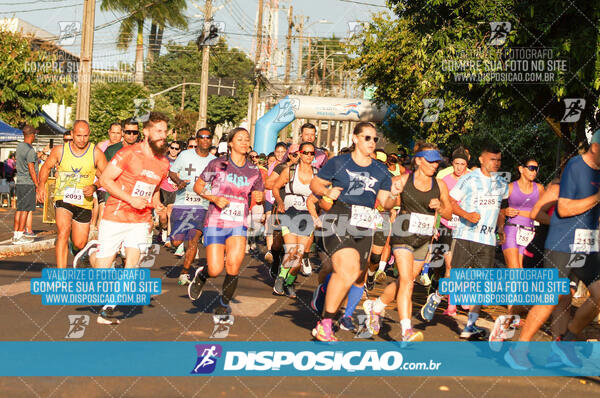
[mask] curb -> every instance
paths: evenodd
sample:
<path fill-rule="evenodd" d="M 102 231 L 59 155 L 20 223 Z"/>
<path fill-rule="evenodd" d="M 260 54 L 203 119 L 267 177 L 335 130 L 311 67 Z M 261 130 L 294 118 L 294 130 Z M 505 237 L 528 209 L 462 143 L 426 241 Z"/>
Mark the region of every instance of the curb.
<path fill-rule="evenodd" d="M 4 259 L 10 257 L 19 256 L 23 256 L 35 252 L 53 249 L 55 246 L 56 237 L 54 237 L 33 242 L 25 244 L 0 246 L 0 259 Z M 90 231 L 88 240 L 97 239 L 97 231 Z"/>

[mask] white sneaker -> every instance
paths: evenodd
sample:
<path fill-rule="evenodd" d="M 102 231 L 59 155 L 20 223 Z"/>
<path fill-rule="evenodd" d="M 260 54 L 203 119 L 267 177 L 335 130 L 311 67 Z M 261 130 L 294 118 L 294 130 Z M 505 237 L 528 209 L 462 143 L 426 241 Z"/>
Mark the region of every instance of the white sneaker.
<path fill-rule="evenodd" d="M 306 277 L 310 276 L 312 273 L 312 266 L 308 258 L 303 258 L 301 262 L 301 274 Z"/>
<path fill-rule="evenodd" d="M 168 238 L 168 231 L 166 230 L 162 230 L 161 237 L 163 242 L 167 242 Z"/>
<path fill-rule="evenodd" d="M 418 280 L 418 283 L 426 287 L 431 285 L 431 281 L 428 275 L 429 274 L 421 274 Z"/>
<path fill-rule="evenodd" d="M 180 274 L 179 278 L 178 279 L 178 283 L 180 286 L 184 286 L 190 284 L 191 282 L 190 275 L 188 274 Z"/>
<path fill-rule="evenodd" d="M 185 252 L 184 244 L 182 243 L 176 250 L 174 254 L 175 256 L 180 257 L 180 258 L 184 256 Z"/>

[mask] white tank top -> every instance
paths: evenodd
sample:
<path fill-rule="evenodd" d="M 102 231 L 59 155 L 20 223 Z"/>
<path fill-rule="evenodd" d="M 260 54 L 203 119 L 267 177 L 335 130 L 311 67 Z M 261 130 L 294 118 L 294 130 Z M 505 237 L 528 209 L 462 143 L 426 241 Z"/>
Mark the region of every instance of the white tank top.
<path fill-rule="evenodd" d="M 293 180 L 288 182 L 285 186 L 285 191 L 284 206 L 286 211 L 293 206 L 297 210 L 303 211 L 307 211 L 306 200 L 312 193 L 310 188 L 310 184 L 303 184 L 300 180 L 299 175 L 299 171 L 298 166 L 296 166 L 293 178 Z"/>

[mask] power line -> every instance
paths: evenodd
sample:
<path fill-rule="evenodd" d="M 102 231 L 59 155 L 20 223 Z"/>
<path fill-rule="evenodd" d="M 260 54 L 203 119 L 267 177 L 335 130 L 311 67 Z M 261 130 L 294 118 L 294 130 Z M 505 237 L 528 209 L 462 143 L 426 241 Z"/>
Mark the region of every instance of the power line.
<path fill-rule="evenodd" d="M 375 7 L 388 8 L 387 6 L 383 5 L 376 4 L 363 2 L 351 0 L 338 0 L 340 1 L 349 3 L 353 3 L 362 5 L 366 5 Z"/>
<path fill-rule="evenodd" d="M 10 11 L 0 12 L 0 14 L 13 14 L 17 13 L 22 14 L 20 13 L 35 12 L 39 11 L 52 10 L 66 8 L 80 6 L 83 4 L 77 3 L 74 4 L 67 5 L 61 6 L 57 6 L 46 8 L 23 10 Z"/>

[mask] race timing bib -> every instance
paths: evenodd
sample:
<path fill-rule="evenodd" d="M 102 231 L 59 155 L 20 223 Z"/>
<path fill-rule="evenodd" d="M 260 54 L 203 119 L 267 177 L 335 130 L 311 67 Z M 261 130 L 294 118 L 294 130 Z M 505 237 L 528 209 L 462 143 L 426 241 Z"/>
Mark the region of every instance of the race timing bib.
<path fill-rule="evenodd" d="M 478 196 L 475 200 L 475 204 L 476 208 L 491 209 L 495 209 L 499 208 L 500 204 L 497 195 L 480 195 L 482 196 Z"/>
<path fill-rule="evenodd" d="M 429 236 L 433 235 L 434 231 L 435 221 L 435 216 L 426 214 L 414 213 L 410 213 L 409 229 L 409 233 L 420 235 L 425 235 Z"/>
<path fill-rule="evenodd" d="M 132 195 L 134 197 L 140 197 L 144 198 L 149 202 L 151 202 L 151 198 L 153 193 L 154 193 L 156 186 L 156 185 L 146 183 L 141 181 L 137 181 L 134 187 Z"/>
<path fill-rule="evenodd" d="M 370 229 L 375 229 L 375 220 L 376 210 L 363 206 L 356 205 L 352 205 L 352 207 L 350 223 L 352 226 Z"/>
<path fill-rule="evenodd" d="M 516 240 L 517 245 L 522 246 L 528 246 L 529 244 L 533 239 L 535 235 L 535 231 L 519 227 L 518 227 L 517 231 Z"/>
<path fill-rule="evenodd" d="M 453 213 L 451 220 L 448 221 L 448 224 L 449 228 L 456 228 L 459 226 L 460 222 L 460 218 L 458 215 L 454 214 Z"/>
<path fill-rule="evenodd" d="M 83 190 L 75 187 L 67 187 L 64 189 L 63 198 L 63 202 L 64 202 L 76 205 L 83 205 L 84 203 L 84 197 Z"/>
<path fill-rule="evenodd" d="M 184 205 L 189 206 L 198 206 L 205 207 L 208 205 L 208 201 L 200 196 L 193 192 L 186 191 L 185 193 L 184 200 Z"/>
<path fill-rule="evenodd" d="M 587 253 L 600 251 L 599 238 L 600 240 L 600 230 L 580 229 L 576 229 L 575 234 L 572 250 L 572 252 L 583 252 Z"/>
<path fill-rule="evenodd" d="M 220 214 L 220 219 L 226 221 L 230 221 L 238 223 L 243 223 L 244 219 L 244 211 L 245 207 L 244 203 L 238 202 L 231 202 L 224 208 L 223 208 Z"/>

